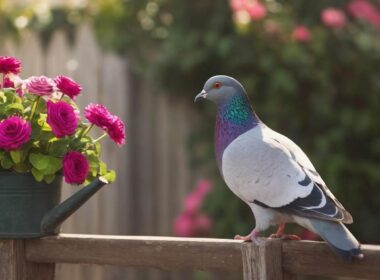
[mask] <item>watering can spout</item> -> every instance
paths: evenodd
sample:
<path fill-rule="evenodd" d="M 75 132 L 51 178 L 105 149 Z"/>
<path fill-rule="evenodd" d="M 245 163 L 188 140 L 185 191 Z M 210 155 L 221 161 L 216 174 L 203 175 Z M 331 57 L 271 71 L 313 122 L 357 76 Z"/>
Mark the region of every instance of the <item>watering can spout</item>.
<path fill-rule="evenodd" d="M 50 212 L 46 214 L 42 220 L 41 225 L 41 231 L 46 234 L 55 234 L 57 227 L 61 224 L 74 212 L 79 208 L 93 195 L 103 187 L 103 186 L 107 184 L 99 179 L 97 179 L 85 187 L 75 193 L 75 194 L 68 198 L 60 204 L 53 208 Z"/>

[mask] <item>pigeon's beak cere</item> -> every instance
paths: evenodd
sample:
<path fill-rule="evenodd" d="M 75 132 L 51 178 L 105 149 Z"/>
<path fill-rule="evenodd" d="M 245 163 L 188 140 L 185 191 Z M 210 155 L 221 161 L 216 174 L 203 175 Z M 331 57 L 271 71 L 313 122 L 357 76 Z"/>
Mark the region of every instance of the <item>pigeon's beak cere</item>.
<path fill-rule="evenodd" d="M 196 102 L 201 99 L 204 98 L 204 100 L 207 96 L 207 92 L 203 89 L 198 95 L 197 94 L 194 100 L 194 102 Z"/>

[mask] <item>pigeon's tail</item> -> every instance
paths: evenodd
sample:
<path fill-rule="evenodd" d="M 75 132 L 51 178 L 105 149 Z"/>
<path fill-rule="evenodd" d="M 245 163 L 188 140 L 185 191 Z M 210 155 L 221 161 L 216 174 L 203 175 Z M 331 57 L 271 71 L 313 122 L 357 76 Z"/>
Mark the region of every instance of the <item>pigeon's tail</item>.
<path fill-rule="evenodd" d="M 297 216 L 293 216 L 295 222 L 308 229 L 316 233 L 328 243 L 330 247 L 344 259 L 347 261 L 352 261 L 353 258 L 359 259 L 363 259 L 364 255 L 360 248 L 360 244 L 352 234 L 345 226 L 342 222 L 338 222 L 323 220 L 313 219 Z"/>
<path fill-rule="evenodd" d="M 363 259 L 364 255 L 360 248 L 360 244 L 348 229 L 340 222 L 336 222 L 321 220 L 309 219 L 309 225 L 311 225 L 310 229 L 320 235 L 329 245 L 329 246 L 346 260 L 351 262 L 353 258 L 359 259 Z"/>

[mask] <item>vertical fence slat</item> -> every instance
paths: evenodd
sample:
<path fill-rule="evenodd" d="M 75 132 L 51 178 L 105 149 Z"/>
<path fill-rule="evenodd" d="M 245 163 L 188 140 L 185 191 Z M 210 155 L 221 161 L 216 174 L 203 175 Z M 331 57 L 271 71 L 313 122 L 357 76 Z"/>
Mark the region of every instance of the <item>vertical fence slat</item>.
<path fill-rule="evenodd" d="M 24 244 L 25 240 L 0 240 L 0 279 L 13 280 L 54 280 L 54 272 L 55 264 L 44 264 L 27 262 L 25 256 Z"/>
<path fill-rule="evenodd" d="M 270 240 L 265 241 L 261 241 L 259 245 L 257 245 L 250 243 L 243 243 L 242 246 L 243 270 L 243 274 L 244 280 L 283 280 L 282 259 L 282 242 L 280 239 L 276 239 Z"/>

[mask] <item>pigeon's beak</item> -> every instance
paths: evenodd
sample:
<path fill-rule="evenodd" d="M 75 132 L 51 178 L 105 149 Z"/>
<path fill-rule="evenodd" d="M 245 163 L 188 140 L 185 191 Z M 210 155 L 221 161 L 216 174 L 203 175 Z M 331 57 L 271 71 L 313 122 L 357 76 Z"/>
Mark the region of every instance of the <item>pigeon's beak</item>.
<path fill-rule="evenodd" d="M 207 96 L 207 92 L 203 89 L 197 96 L 196 94 L 196 98 L 195 96 L 194 102 L 196 102 L 201 99 L 203 98 L 204 100 Z"/>

